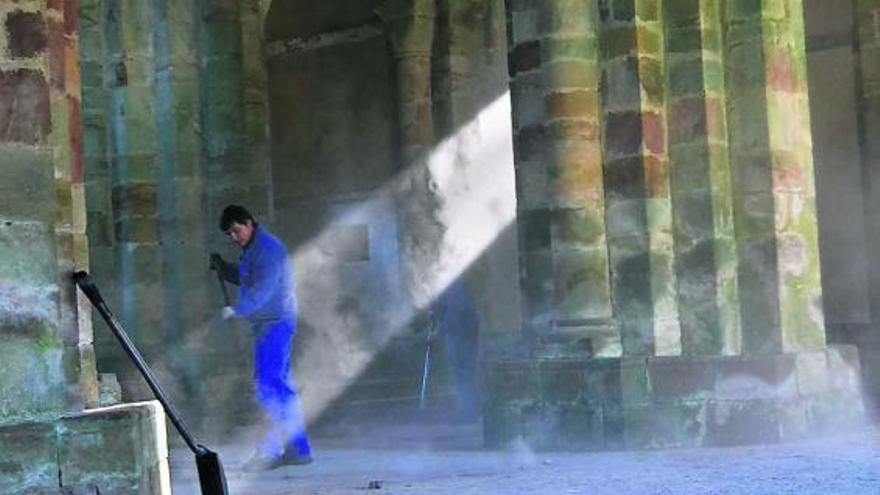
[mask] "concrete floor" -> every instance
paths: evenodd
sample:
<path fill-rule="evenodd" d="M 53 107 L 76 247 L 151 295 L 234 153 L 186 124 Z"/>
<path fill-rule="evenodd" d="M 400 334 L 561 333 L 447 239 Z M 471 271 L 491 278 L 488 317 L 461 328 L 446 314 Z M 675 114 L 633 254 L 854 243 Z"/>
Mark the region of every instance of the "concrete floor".
<path fill-rule="evenodd" d="M 688 449 L 624 452 L 564 453 L 535 453 L 519 444 L 502 451 L 480 450 L 478 426 L 437 426 L 426 428 L 409 425 L 384 430 L 381 434 L 315 439 L 315 463 L 308 466 L 291 466 L 259 474 L 243 473 L 235 468 L 250 452 L 244 441 L 218 448 L 225 466 L 231 495 L 327 494 L 531 494 L 799 494 L 880 494 L 880 434 L 875 428 L 840 437 L 793 444 L 712 449 Z M 172 481 L 175 495 L 199 493 L 193 459 L 187 450 L 175 449 L 172 458 Z"/>

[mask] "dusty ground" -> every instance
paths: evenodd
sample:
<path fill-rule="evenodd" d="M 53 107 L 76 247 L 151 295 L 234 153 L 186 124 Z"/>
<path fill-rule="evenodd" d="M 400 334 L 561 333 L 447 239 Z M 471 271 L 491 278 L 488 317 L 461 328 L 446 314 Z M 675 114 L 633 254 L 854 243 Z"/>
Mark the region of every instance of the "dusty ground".
<path fill-rule="evenodd" d="M 218 449 L 226 466 L 231 495 L 332 494 L 530 494 L 818 494 L 880 494 L 880 433 L 873 429 L 836 438 L 794 444 L 713 449 L 686 449 L 655 451 L 590 453 L 534 453 L 520 445 L 504 451 L 478 450 L 478 429 L 474 427 L 437 427 L 427 435 L 414 427 L 399 427 L 378 440 L 361 437 L 356 440 L 320 439 L 315 441 L 315 463 L 302 467 L 287 467 L 262 474 L 245 474 L 235 468 L 250 451 L 244 444 L 222 446 Z M 187 451 L 176 449 L 173 454 L 172 477 L 175 495 L 199 493 L 192 457 Z"/>

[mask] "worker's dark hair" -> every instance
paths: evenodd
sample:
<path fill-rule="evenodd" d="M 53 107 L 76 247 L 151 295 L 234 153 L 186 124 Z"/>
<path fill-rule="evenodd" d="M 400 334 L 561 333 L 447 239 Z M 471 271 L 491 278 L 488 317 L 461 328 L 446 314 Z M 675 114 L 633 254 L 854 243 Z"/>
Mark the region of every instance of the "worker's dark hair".
<path fill-rule="evenodd" d="M 256 225 L 258 224 L 252 214 L 245 208 L 239 205 L 228 205 L 222 212 L 219 224 L 220 230 L 225 232 L 231 227 L 233 223 L 237 223 L 244 225 L 249 221 Z"/>

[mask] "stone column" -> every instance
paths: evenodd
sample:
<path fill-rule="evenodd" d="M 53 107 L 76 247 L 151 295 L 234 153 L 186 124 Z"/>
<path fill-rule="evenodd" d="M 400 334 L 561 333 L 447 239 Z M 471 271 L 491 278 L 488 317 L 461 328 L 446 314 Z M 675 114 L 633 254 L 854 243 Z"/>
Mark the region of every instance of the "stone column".
<path fill-rule="evenodd" d="M 863 176 L 868 179 L 864 185 L 869 259 L 871 259 L 869 280 L 871 289 L 870 300 L 872 321 L 877 321 L 880 310 L 880 264 L 877 257 L 880 245 L 880 217 L 874 214 L 880 207 L 880 57 L 880 0 L 860 0 L 855 3 L 855 21 L 857 25 L 856 81 L 857 97 L 856 104 L 859 128 L 859 143 L 861 150 Z"/>
<path fill-rule="evenodd" d="M 586 355 L 592 352 L 602 356 L 620 354 L 620 342 L 610 323 L 613 314 L 605 217 L 605 191 L 602 172 L 599 39 L 598 33 L 599 13 L 595 1 L 558 2 L 509 2 L 509 64 L 512 105 L 520 245 L 520 263 L 526 333 L 537 353 Z"/>
<path fill-rule="evenodd" d="M 80 68 L 76 61 L 79 53 L 78 22 L 79 14 L 74 3 L 51 5 L 45 14 L 50 81 L 50 100 L 53 130 L 50 141 L 54 149 L 55 178 L 57 195 L 57 204 L 55 232 L 57 246 L 61 326 L 66 329 L 64 341 L 70 352 L 66 353 L 66 367 L 77 373 L 82 402 L 77 399 L 76 408 L 97 406 L 99 398 L 90 304 L 70 282 L 70 272 L 89 267 L 88 243 L 86 235 L 85 195 L 83 135 Z"/>
<path fill-rule="evenodd" d="M 79 85 L 75 30 L 77 14 L 56 8 L 46 11 L 41 2 L 33 1 L 0 6 L 0 36 L 4 37 L 0 89 L 3 109 L 0 113 L 0 194 L 4 198 L 0 212 L 0 339 L 0 361 L 5 371 L 0 374 L 0 425 L 56 417 L 66 411 L 79 409 L 96 399 L 95 373 L 88 330 L 80 329 L 77 299 L 69 277 L 74 267 L 84 264 L 83 231 L 81 122 L 78 110 Z"/>
<path fill-rule="evenodd" d="M 155 55 L 151 29 L 134 28 L 146 22 L 152 27 L 154 17 L 149 4 L 140 1 L 104 2 L 104 42 L 108 57 L 105 66 L 105 83 L 109 91 L 109 102 L 107 116 L 111 195 L 110 207 L 112 212 L 116 269 L 114 273 L 120 301 L 117 311 L 138 342 L 148 354 L 161 340 L 161 334 L 155 330 L 162 326 L 161 283 L 162 263 L 159 239 L 158 196 L 158 156 L 154 70 Z"/>
<path fill-rule="evenodd" d="M 4 370 L 0 377 L 0 425 L 56 416 L 70 409 L 82 408 L 84 397 L 79 386 L 79 329 L 68 324 L 77 322 L 77 309 L 74 294 L 65 275 L 73 265 L 73 196 L 71 184 L 79 155 L 69 147 L 69 138 L 76 136 L 79 115 L 71 114 L 65 95 L 65 47 L 59 44 L 64 16 L 54 8 L 50 17 L 43 2 L 33 1 L 2 5 L 0 12 L 0 36 L 3 48 L 0 62 L 0 87 L 2 106 L 0 113 L 0 194 L 4 199 L 0 214 L 0 332 L 0 361 Z"/>
<path fill-rule="evenodd" d="M 513 144 L 509 123 L 511 116 L 507 64 L 507 42 L 503 0 L 439 0 L 434 47 L 432 93 L 436 140 L 445 159 L 440 164 L 449 178 L 437 193 L 447 199 L 439 215 L 447 219 L 444 252 L 450 254 L 446 262 L 465 268 L 467 280 L 478 301 L 481 324 L 481 345 L 484 360 L 491 353 L 512 347 L 519 341 L 521 326 L 519 272 L 511 269 L 518 261 Z M 480 238 L 462 232 L 479 233 Z"/>
<path fill-rule="evenodd" d="M 164 417 L 155 403 L 120 407 L 113 411 L 82 411 L 98 402 L 98 392 L 87 304 L 72 285 L 72 270 L 86 268 L 88 260 L 85 230 L 84 170 L 77 29 L 78 2 L 24 1 L 0 5 L 0 108 L 0 228 L 0 460 L 0 493 L 93 493 L 99 490 L 154 494 L 170 491 L 165 443 Z"/>
<path fill-rule="evenodd" d="M 681 352 L 686 355 L 737 354 L 740 347 L 736 260 L 727 139 L 723 61 L 720 44 L 722 33 L 718 2 L 705 0 L 698 3 L 666 2 L 666 50 L 669 63 L 667 78 L 670 161 L 673 165 L 670 176 L 673 208 L 678 304 L 681 323 Z"/>
<path fill-rule="evenodd" d="M 439 248 L 442 241 L 443 227 L 435 218 L 437 199 L 432 176 L 427 164 L 427 157 L 434 143 L 431 76 L 432 65 L 431 60 L 434 37 L 435 7 L 434 0 L 389 0 L 377 7 L 377 13 L 386 26 L 389 46 L 395 64 L 398 123 L 398 140 L 402 182 L 396 192 L 400 208 L 402 249 L 409 288 L 416 306 L 424 306 L 435 293 L 435 276 L 439 261 Z"/>
<path fill-rule="evenodd" d="M 733 198 L 738 257 L 739 294 L 742 307 L 742 345 L 744 354 L 810 351 L 824 348 L 825 340 L 818 252 L 813 165 L 807 88 L 802 0 L 779 0 L 760 3 L 729 2 L 725 14 L 724 56 L 731 166 L 733 170 Z"/>
<path fill-rule="evenodd" d="M 149 331 L 162 336 L 156 362 L 162 364 L 172 390 L 179 391 L 177 399 L 184 408 L 203 399 L 200 392 L 207 389 L 203 369 L 211 368 L 208 356 L 223 349 L 226 345 L 205 345 L 206 341 L 216 343 L 211 337 L 210 321 L 221 304 L 216 280 L 206 267 L 208 230 L 216 232 L 216 219 L 207 217 L 206 204 L 207 177 L 205 173 L 200 120 L 200 89 L 197 36 L 199 13 L 197 2 L 157 0 L 150 3 L 152 19 L 151 41 L 154 57 L 152 80 L 155 109 L 153 117 L 156 131 L 156 210 L 161 260 L 160 292 L 153 294 L 151 304 L 162 304 L 161 323 Z M 225 339 L 223 343 L 231 345 L 236 339 Z M 228 361 L 228 357 L 218 358 L 216 362 Z"/>
<path fill-rule="evenodd" d="M 253 46 L 262 38 L 254 33 L 260 32 L 253 2 L 242 3 L 238 0 L 198 0 L 198 22 L 195 28 L 197 32 L 199 79 L 199 123 L 201 127 L 203 174 L 206 187 L 207 203 L 208 236 L 212 249 L 221 251 L 230 245 L 216 226 L 223 207 L 232 203 L 244 205 L 263 221 L 270 221 L 272 209 L 268 192 L 270 169 L 268 162 L 265 111 L 259 96 L 254 94 L 259 86 L 265 92 L 264 78 L 254 66 L 263 63 L 263 49 Z M 232 257 L 234 252 L 230 249 L 224 253 Z"/>

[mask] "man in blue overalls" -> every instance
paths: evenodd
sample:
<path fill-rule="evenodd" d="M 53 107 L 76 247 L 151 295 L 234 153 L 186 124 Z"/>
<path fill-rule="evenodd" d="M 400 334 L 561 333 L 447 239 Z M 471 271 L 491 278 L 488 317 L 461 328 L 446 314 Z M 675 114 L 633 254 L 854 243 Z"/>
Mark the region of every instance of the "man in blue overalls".
<path fill-rule="evenodd" d="M 445 336 L 447 359 L 455 386 L 458 402 L 458 410 L 453 420 L 467 422 L 479 420 L 481 408 L 477 388 L 477 365 L 479 349 L 479 329 L 480 321 L 474 298 L 463 275 L 451 283 L 449 287 L 431 304 L 430 317 L 434 319 L 440 334 Z"/>
<path fill-rule="evenodd" d="M 252 215 L 243 207 L 230 204 L 222 213 L 219 226 L 242 251 L 239 264 L 227 263 L 217 253 L 211 254 L 211 267 L 220 272 L 224 279 L 241 287 L 236 304 L 222 308 L 224 319 L 238 317 L 246 319 L 250 324 L 255 336 L 254 355 L 254 380 L 256 396 L 271 425 L 252 457 L 241 467 L 245 470 L 254 471 L 270 469 L 284 465 L 307 464 L 312 461 L 309 442 L 297 392 L 290 373 L 292 344 L 296 329 L 296 303 L 293 279 L 284 244 L 256 222 Z"/>

